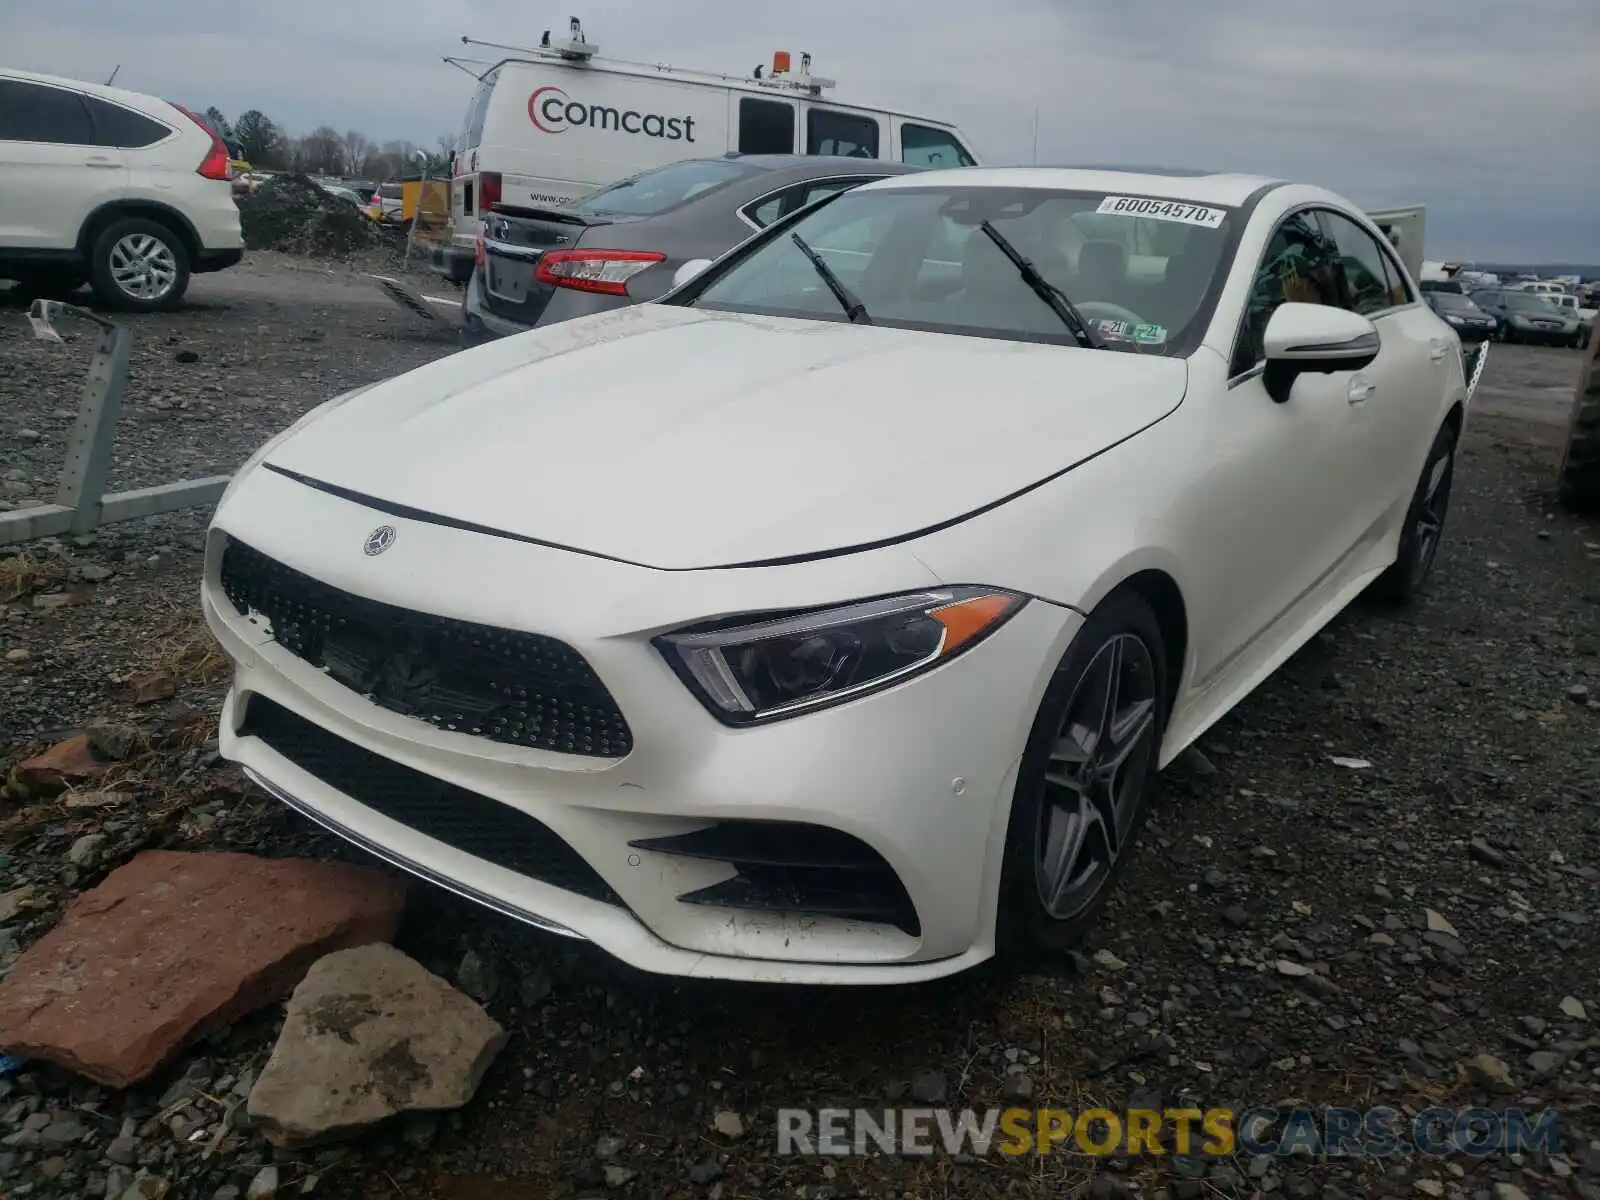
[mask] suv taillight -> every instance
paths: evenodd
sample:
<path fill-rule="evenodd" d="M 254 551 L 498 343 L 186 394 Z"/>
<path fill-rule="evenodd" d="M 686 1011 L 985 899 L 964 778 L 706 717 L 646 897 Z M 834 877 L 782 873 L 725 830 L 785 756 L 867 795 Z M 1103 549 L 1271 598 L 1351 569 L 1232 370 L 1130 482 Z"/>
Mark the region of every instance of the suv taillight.
<path fill-rule="evenodd" d="M 183 106 L 174 104 L 175 107 L 209 135 L 212 141 L 211 148 L 196 169 L 198 175 L 208 179 L 226 181 L 233 179 L 232 160 L 227 148 L 217 133 L 198 116 Z"/>
<path fill-rule="evenodd" d="M 657 252 L 593 249 L 548 250 L 539 258 L 536 273 L 537 281 L 544 284 L 609 295 L 628 296 L 627 284 L 630 279 L 651 266 L 665 260 L 665 254 Z"/>
<path fill-rule="evenodd" d="M 478 193 L 478 210 L 481 212 L 490 210 L 494 206 L 502 201 L 502 174 L 497 172 L 483 172 L 479 174 Z"/>

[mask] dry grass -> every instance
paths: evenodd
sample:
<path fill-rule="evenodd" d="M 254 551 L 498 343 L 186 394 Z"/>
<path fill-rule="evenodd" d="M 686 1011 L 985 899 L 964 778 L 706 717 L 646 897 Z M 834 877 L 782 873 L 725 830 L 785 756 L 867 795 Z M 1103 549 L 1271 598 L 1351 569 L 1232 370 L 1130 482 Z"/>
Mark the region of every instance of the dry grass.
<path fill-rule="evenodd" d="M 212 683 L 223 677 L 229 669 L 229 661 L 202 618 L 194 612 L 192 605 L 173 602 L 167 605 L 166 622 L 151 640 L 148 664 L 141 674 L 144 678 L 160 677 L 170 680 L 176 690 Z"/>
<path fill-rule="evenodd" d="M 22 553 L 0 560 L 0 603 L 12 603 L 65 580 L 67 573 L 67 564 L 58 557 L 44 558 Z"/>

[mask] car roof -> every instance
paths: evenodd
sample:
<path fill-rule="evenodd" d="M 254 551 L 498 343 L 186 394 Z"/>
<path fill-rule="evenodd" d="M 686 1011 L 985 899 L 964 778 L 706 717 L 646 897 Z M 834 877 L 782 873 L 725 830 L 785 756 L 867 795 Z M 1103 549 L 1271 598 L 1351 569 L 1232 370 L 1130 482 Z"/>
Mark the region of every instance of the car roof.
<path fill-rule="evenodd" d="M 730 152 L 720 157 L 764 170 L 790 170 L 813 167 L 818 173 L 835 174 L 845 173 L 897 174 L 925 170 L 919 166 L 878 159 L 870 159 L 854 156 L 788 154 L 745 154 Z"/>
<path fill-rule="evenodd" d="M 915 179 L 892 178 L 865 185 L 875 190 L 911 187 L 1035 188 L 1048 190 L 1123 193 L 1159 199 L 1229 206 L 1242 205 L 1261 188 L 1286 182 L 1272 177 L 1232 173 L 1199 173 L 1186 169 L 1161 170 L 1145 168 L 1135 170 L 1093 167 L 967 167 L 920 172 Z"/>
<path fill-rule="evenodd" d="M 123 104 L 128 107 L 143 108 L 155 103 L 165 105 L 170 103 L 150 94 L 118 88 L 83 80 L 57 76 L 0 66 L 0 78 L 62 87 Z"/>

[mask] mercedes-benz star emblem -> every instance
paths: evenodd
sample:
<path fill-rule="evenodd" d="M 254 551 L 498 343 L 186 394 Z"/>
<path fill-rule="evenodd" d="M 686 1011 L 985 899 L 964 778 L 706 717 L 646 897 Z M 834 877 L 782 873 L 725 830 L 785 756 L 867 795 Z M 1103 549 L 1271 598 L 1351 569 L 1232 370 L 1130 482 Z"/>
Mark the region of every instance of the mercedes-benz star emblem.
<path fill-rule="evenodd" d="M 366 555 L 373 556 L 383 553 L 394 543 L 396 536 L 396 531 L 394 527 L 389 525 L 383 525 L 372 531 L 365 540 L 363 548 Z"/>

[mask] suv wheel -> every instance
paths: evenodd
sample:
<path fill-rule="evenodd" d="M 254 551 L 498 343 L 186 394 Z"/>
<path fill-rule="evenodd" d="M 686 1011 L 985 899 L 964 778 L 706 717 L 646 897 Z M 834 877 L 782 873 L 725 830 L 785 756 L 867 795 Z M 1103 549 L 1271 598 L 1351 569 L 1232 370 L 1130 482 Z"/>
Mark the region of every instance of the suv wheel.
<path fill-rule="evenodd" d="M 181 240 L 167 227 L 145 218 L 129 218 L 112 222 L 95 238 L 90 257 L 91 282 L 98 297 L 108 306 L 138 312 L 176 308 L 187 289 L 190 273 L 188 254 Z"/>

